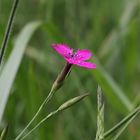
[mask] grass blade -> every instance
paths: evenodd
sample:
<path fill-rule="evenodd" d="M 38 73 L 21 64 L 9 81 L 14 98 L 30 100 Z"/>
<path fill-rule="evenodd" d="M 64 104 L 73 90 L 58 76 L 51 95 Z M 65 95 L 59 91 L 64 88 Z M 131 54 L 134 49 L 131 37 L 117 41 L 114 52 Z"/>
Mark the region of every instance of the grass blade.
<path fill-rule="evenodd" d="M 25 49 L 27 45 L 27 44 L 32 36 L 32 35 L 37 28 L 39 27 L 40 23 L 41 22 L 34 22 L 30 23 L 23 29 L 15 42 L 14 47 L 8 60 L 4 67 L 2 73 L 1 71 L 0 80 L 0 122 L 1 122 L 4 111 L 8 98 L 9 94 L 10 94 L 10 90 L 11 88 L 17 73 L 18 69 L 20 65 L 20 63 L 23 57 Z"/>
<path fill-rule="evenodd" d="M 120 16 L 119 25 L 117 28 L 114 28 L 103 42 L 101 46 L 99 51 L 98 52 L 98 57 L 99 55 L 100 59 L 103 59 L 110 54 L 110 53 L 113 49 L 117 49 L 112 46 L 117 46 L 113 44 L 115 44 L 119 41 L 120 37 L 122 39 L 125 35 L 127 31 L 126 28 L 127 30 L 128 25 L 132 18 L 135 12 L 135 11 L 139 4 L 137 3 L 139 3 L 138 0 L 134 0 L 132 1 L 128 1 L 125 8 L 123 13 L 121 17 Z"/>
<path fill-rule="evenodd" d="M 94 56 L 94 60 L 97 65 L 97 69 L 93 71 L 91 71 L 99 84 L 100 84 L 106 95 L 106 97 L 113 107 L 114 107 L 119 111 L 122 113 L 125 113 L 132 110 L 133 109 L 133 105 L 126 95 L 125 94 L 117 84 L 112 78 L 103 68 L 96 58 Z"/>

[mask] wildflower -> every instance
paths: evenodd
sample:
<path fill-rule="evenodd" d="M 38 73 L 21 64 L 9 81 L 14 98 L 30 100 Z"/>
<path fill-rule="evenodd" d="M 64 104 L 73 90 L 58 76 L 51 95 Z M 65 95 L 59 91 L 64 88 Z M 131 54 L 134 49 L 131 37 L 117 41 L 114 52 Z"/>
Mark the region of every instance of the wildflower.
<path fill-rule="evenodd" d="M 64 58 L 67 62 L 67 63 L 62 70 L 58 75 L 55 81 L 54 82 L 51 90 L 54 91 L 58 90 L 62 85 L 66 77 L 70 71 L 72 65 L 76 65 L 87 68 L 92 69 L 96 68 L 96 64 L 95 64 L 91 62 L 87 62 L 84 60 L 89 60 L 87 59 L 91 58 L 92 54 L 89 50 L 81 50 L 79 49 L 75 52 L 72 51 L 74 50 L 70 48 L 65 44 L 52 44 L 52 46 L 60 55 L 64 57 Z"/>
<path fill-rule="evenodd" d="M 92 53 L 88 50 L 81 50 L 79 49 L 75 52 L 72 51 L 74 50 L 70 48 L 65 44 L 52 44 L 52 46 L 60 55 L 64 57 L 64 58 L 69 64 L 74 65 L 72 64 L 87 68 L 92 69 L 96 68 L 96 64 L 93 64 L 95 63 L 84 61 L 90 59 L 92 55 Z"/>

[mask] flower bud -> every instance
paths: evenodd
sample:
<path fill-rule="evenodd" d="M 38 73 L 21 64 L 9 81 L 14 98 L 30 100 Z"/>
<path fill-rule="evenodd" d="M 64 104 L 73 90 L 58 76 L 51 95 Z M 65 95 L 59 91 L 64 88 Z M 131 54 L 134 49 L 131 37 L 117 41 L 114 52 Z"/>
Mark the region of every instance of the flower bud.
<path fill-rule="evenodd" d="M 66 77 L 70 71 L 72 64 L 67 63 L 64 67 L 60 73 L 59 75 L 58 73 L 58 75 L 52 86 L 52 89 L 50 90 L 54 91 L 58 90 L 62 85 Z"/>
<path fill-rule="evenodd" d="M 77 103 L 84 98 L 90 94 L 84 94 L 79 96 L 78 96 L 67 101 L 58 108 L 59 111 L 62 111 L 70 107 L 76 103 Z"/>

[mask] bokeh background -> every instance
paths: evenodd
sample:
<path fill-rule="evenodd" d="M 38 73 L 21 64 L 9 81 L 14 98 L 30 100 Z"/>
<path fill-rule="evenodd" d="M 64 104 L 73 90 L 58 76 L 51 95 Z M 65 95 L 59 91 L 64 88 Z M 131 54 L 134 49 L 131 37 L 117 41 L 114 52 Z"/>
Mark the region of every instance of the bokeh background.
<path fill-rule="evenodd" d="M 140 61 L 140 5 L 139 0 L 101 0 L 41 0 L 20 0 L 20 2 L 6 51 L 2 69 L 0 75 L 0 79 L 3 72 L 5 65 L 9 60 L 9 57 L 18 42 L 18 48 L 22 46 L 27 39 L 28 41 L 25 50 L 16 74 L 12 81 L 12 85 L 8 92 L 9 99 L 5 102 L 6 106 L 2 120 L 0 123 L 0 131 L 8 123 L 9 125 L 8 140 L 13 140 L 25 126 L 33 116 L 43 100 L 48 94 L 52 84 L 58 74 L 66 63 L 63 58 L 56 53 L 51 47 L 51 43 L 66 43 L 74 49 L 88 49 L 92 51 L 94 55 L 91 61 L 97 64 L 97 70 L 89 70 L 74 66 L 73 67 L 70 75 L 63 86 L 57 93 L 48 105 L 42 112 L 40 116 L 34 123 L 32 127 L 44 116 L 55 109 L 68 99 L 79 95 L 87 91 L 90 93 L 90 96 L 66 111 L 55 116 L 45 123 L 31 135 L 26 139 L 31 140 L 90 140 L 95 139 L 96 132 L 97 100 L 97 87 L 99 83 L 104 93 L 105 103 L 105 130 L 107 130 L 113 126 L 128 114 L 136 105 L 140 104 Z M 0 0 L 0 42 L 2 42 L 3 37 L 13 0 Z M 140 117 L 137 117 L 124 132 L 119 139 L 122 140 L 140 140 Z M 13 75 L 11 68 L 16 67 L 15 63 L 16 59 L 13 62 L 8 71 L 9 75 Z M 1 83 L 0 88 L 1 88 L 8 84 L 9 76 Z M 35 32 L 31 29 L 37 22 L 41 22 Z M 15 54 L 15 58 L 21 51 L 20 48 Z M 2 104 L 2 95 L 0 100 Z M 19 38 L 22 33 L 23 35 Z"/>

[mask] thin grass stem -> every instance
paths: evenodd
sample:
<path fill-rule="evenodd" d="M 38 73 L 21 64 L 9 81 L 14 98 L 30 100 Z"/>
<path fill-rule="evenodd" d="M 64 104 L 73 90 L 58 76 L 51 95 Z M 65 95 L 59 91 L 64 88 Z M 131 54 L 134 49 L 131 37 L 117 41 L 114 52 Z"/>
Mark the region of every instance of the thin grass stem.
<path fill-rule="evenodd" d="M 24 136 L 19 140 L 22 140 L 24 139 L 29 135 L 43 123 L 51 117 L 58 113 L 59 112 L 59 108 L 58 110 L 56 110 L 52 112 L 43 119 L 32 129 Z"/>
<path fill-rule="evenodd" d="M 0 56 L 0 66 L 2 63 L 3 58 L 7 45 L 8 41 L 12 27 L 14 19 L 16 12 L 18 6 L 19 0 L 14 0 L 13 4 L 9 17 L 7 25 L 3 39 L 1 47 Z"/>
<path fill-rule="evenodd" d="M 134 114 L 138 114 L 136 113 L 140 112 L 140 107 L 139 105 L 136 109 L 129 114 L 122 120 L 112 128 L 109 130 L 104 134 L 104 138 L 108 137 L 109 136 L 114 132 L 124 125 L 126 123 L 132 118 L 134 118 L 132 117 L 136 115 Z"/>
<path fill-rule="evenodd" d="M 48 119 L 56 114 L 65 110 L 69 108 L 83 99 L 87 96 L 90 95 L 86 93 L 86 94 L 81 95 L 71 99 L 63 103 L 59 108 L 52 112 L 44 118 L 33 128 L 24 136 L 19 140 L 22 140 L 24 139 L 29 135 L 43 123 Z"/>
<path fill-rule="evenodd" d="M 138 111 L 127 123 L 122 127 L 124 128 L 121 128 L 121 129 L 113 139 L 113 140 L 117 140 L 119 137 L 128 126 L 136 117 L 139 113 Z"/>
<path fill-rule="evenodd" d="M 50 92 L 43 102 L 34 116 L 31 120 L 27 125 L 20 133 L 15 139 L 15 140 L 19 140 L 20 138 L 23 134 L 28 128 L 36 118 L 39 114 L 44 106 L 44 105 L 48 103 L 52 97 L 54 92 L 51 90 Z"/>

